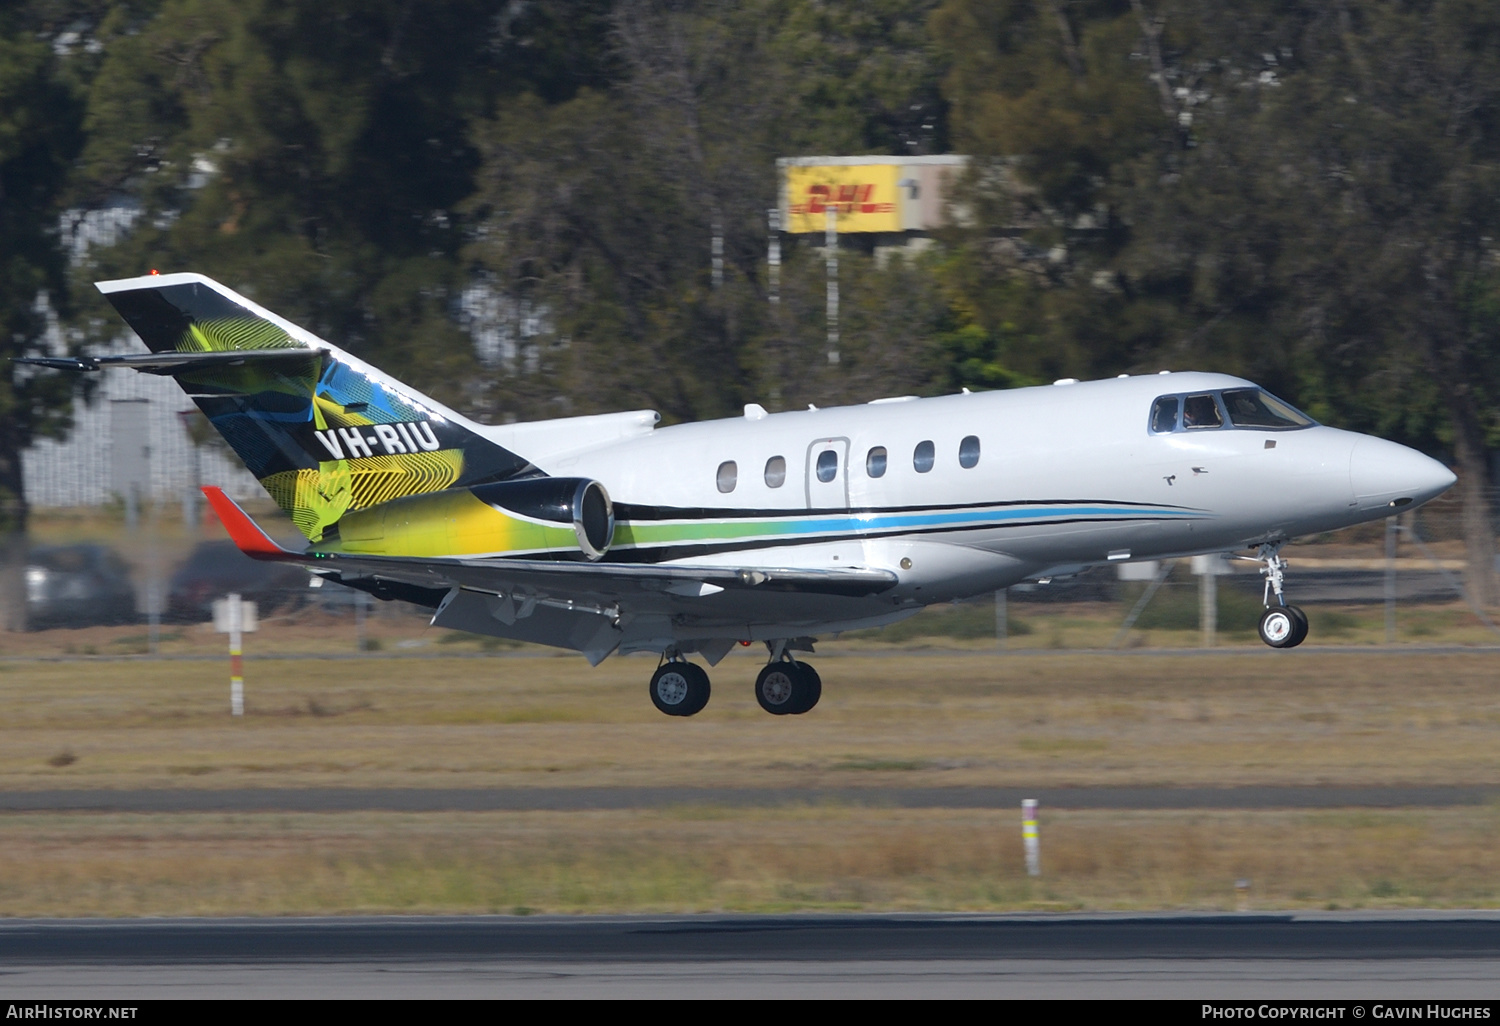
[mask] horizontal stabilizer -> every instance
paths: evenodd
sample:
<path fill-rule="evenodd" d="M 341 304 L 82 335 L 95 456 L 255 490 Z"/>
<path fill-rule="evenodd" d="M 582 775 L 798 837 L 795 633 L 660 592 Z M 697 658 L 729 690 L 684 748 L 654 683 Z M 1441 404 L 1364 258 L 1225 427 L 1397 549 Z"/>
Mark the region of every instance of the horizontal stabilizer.
<path fill-rule="evenodd" d="M 117 366 L 160 375 L 172 375 L 197 370 L 242 366 L 251 362 L 278 361 L 303 361 L 324 355 L 322 350 L 284 349 L 238 350 L 211 352 L 168 352 L 120 355 L 67 357 L 15 357 L 13 362 L 66 370 L 97 371 L 105 367 Z"/>

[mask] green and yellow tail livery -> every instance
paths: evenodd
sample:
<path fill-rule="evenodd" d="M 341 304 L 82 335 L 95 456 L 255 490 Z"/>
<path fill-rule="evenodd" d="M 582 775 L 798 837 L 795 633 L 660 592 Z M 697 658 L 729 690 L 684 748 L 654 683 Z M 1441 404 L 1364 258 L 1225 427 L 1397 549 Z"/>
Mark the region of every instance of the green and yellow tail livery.
<path fill-rule="evenodd" d="M 202 275 L 175 273 L 99 283 L 98 287 L 154 355 L 119 360 L 140 370 L 172 375 L 271 495 L 313 543 L 335 540 L 337 526 L 348 514 L 412 496 L 541 476 L 529 462 L 479 434 L 466 419 Z"/>

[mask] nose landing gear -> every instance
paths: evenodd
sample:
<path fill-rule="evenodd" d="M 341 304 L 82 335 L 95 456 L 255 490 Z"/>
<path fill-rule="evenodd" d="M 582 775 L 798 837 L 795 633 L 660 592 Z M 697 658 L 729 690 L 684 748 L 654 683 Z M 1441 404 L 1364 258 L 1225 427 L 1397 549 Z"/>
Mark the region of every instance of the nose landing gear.
<path fill-rule="evenodd" d="M 1260 571 L 1266 578 L 1262 603 L 1267 607 L 1259 621 L 1258 632 L 1262 641 L 1272 648 L 1292 648 L 1301 644 L 1308 635 L 1308 620 L 1301 608 L 1286 604 L 1284 593 L 1284 574 L 1286 563 L 1279 555 L 1280 544 L 1261 546 L 1257 558 L 1265 564 Z M 1275 605 L 1271 601 L 1274 593 Z"/>

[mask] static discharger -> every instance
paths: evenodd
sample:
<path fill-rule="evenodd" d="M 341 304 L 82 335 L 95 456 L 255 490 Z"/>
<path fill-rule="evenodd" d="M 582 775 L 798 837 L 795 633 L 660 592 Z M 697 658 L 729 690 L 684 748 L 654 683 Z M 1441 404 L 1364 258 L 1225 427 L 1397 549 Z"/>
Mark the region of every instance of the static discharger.
<path fill-rule="evenodd" d="M 231 593 L 225 599 L 215 600 L 213 604 L 213 612 L 215 631 L 229 634 L 231 714 L 235 716 L 242 716 L 244 707 L 242 657 L 243 632 L 254 632 L 259 628 L 256 603 L 243 601 L 239 593 Z"/>
<path fill-rule="evenodd" d="M 1039 839 L 1037 816 L 1037 799 L 1024 799 L 1022 803 L 1023 821 L 1022 830 L 1026 864 L 1028 876 L 1040 876 Z"/>

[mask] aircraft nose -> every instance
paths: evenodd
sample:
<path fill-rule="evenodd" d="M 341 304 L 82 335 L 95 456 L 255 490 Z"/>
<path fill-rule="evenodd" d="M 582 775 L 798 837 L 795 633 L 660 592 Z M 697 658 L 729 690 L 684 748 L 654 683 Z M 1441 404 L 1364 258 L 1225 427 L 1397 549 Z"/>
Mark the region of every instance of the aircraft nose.
<path fill-rule="evenodd" d="M 1398 508 L 1423 503 L 1444 492 L 1456 482 L 1456 476 L 1443 464 L 1408 447 L 1385 440 L 1367 436 L 1359 439 L 1351 451 L 1350 476 L 1356 503 L 1362 511 L 1385 506 Z"/>

